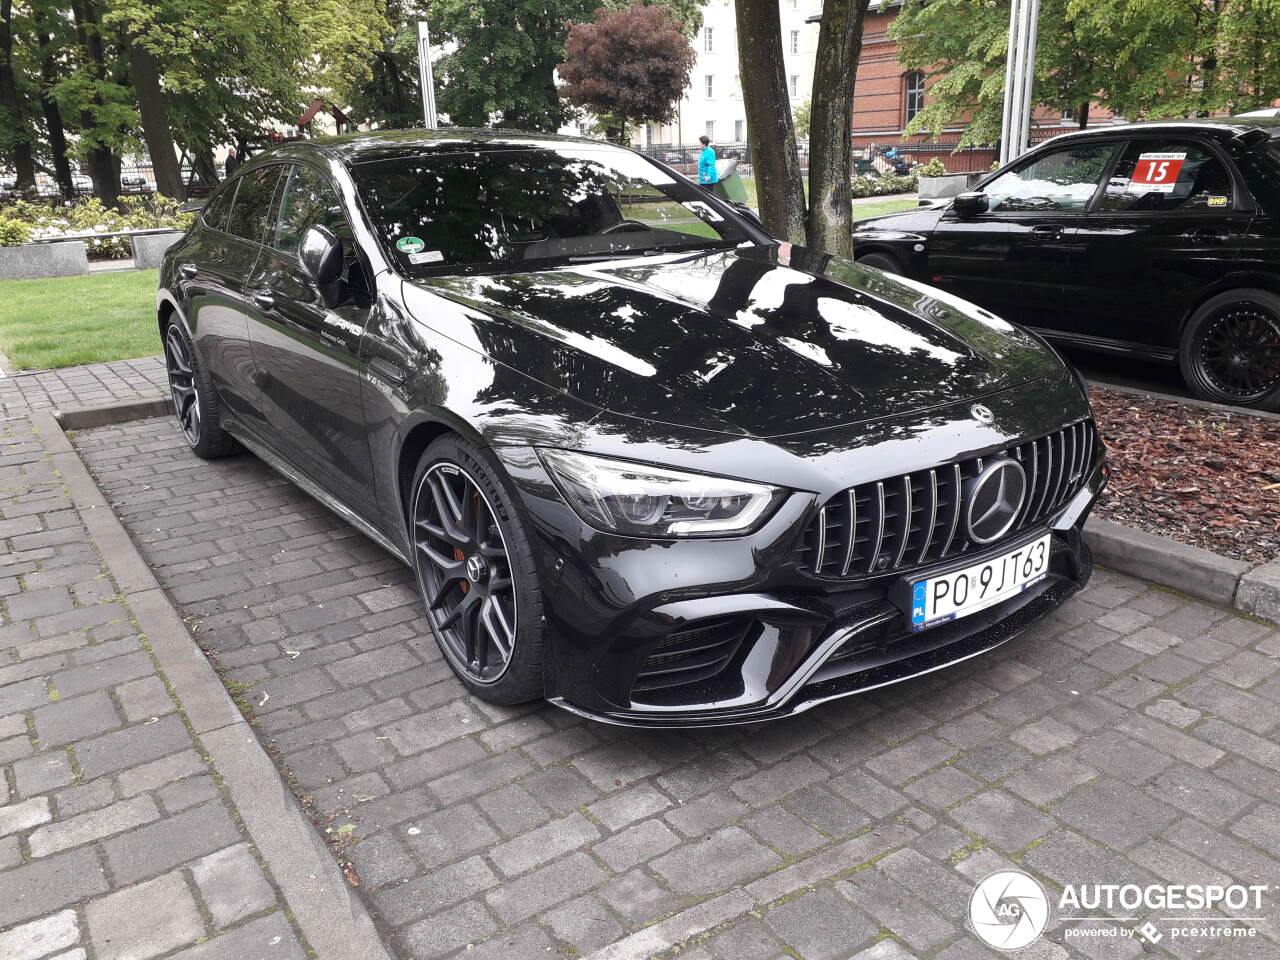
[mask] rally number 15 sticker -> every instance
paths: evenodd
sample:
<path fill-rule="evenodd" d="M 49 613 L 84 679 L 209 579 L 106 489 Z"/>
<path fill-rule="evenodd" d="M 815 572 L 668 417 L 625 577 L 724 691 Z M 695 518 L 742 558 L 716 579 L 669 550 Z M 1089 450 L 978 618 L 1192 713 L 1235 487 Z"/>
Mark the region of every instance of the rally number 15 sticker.
<path fill-rule="evenodd" d="M 1143 193 L 1169 193 L 1173 191 L 1186 158 L 1186 153 L 1160 152 L 1141 153 L 1130 182 L 1132 186 L 1141 187 Z"/>

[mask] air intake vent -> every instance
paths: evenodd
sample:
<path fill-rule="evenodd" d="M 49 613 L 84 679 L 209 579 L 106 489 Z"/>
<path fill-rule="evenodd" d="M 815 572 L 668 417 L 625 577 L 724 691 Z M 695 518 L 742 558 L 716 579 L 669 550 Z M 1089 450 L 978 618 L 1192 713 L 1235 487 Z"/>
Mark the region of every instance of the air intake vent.
<path fill-rule="evenodd" d="M 800 548 L 800 564 L 804 570 L 823 577 L 853 579 L 892 573 L 956 556 L 971 548 L 965 516 L 968 492 L 983 469 L 1000 456 L 972 459 L 852 487 L 828 501 L 807 530 Z M 1017 461 L 1026 473 L 1026 490 L 1022 508 L 1007 536 L 1038 523 L 1057 512 L 1082 488 L 1093 460 L 1097 434 L 1091 421 L 1083 421 L 1055 433 L 1008 449 L 1003 457 Z"/>
<path fill-rule="evenodd" d="M 668 635 L 659 641 L 639 673 L 633 687 L 634 692 L 663 689 L 708 679 L 719 673 L 732 659 L 737 652 L 751 621 L 740 617 L 731 617 L 697 622 L 695 626 Z"/>

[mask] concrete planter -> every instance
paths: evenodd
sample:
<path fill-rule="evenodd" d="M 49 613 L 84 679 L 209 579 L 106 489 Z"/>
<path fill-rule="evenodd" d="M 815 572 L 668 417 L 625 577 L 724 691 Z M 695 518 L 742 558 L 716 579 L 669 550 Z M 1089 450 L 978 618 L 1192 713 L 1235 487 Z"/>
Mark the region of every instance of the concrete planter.
<path fill-rule="evenodd" d="M 83 241 L 72 241 L 45 243 L 30 243 L 14 247 L 0 247 L 0 279 L 18 279 L 47 278 L 88 274 L 87 248 Z"/>
<path fill-rule="evenodd" d="M 969 191 L 981 180 L 983 174 L 975 172 L 967 173 L 948 174 L 936 177 L 919 177 L 919 196 L 921 200 L 947 198 Z"/>
<path fill-rule="evenodd" d="M 158 267 L 165 251 L 184 235 L 180 230 L 161 233 L 139 234 L 131 237 L 134 263 L 136 269 L 146 269 Z"/>

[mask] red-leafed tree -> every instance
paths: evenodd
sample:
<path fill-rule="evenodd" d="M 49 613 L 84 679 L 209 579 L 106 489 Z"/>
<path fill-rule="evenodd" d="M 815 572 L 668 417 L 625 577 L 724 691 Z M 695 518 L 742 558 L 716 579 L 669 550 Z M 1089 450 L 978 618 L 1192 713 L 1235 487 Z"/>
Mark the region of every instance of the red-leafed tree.
<path fill-rule="evenodd" d="M 597 115 L 606 124 L 612 138 L 626 140 L 629 125 L 641 123 L 666 123 L 674 117 L 675 105 L 687 87 L 696 56 L 682 27 L 665 5 L 644 6 L 638 3 L 618 11 L 596 9 L 593 22 L 572 26 L 566 42 L 567 61 L 558 67 L 564 99 Z"/>

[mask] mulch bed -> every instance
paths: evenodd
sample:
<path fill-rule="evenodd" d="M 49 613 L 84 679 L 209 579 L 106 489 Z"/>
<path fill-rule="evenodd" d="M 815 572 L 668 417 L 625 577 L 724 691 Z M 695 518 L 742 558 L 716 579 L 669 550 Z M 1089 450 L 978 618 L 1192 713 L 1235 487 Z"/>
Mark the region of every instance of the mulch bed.
<path fill-rule="evenodd" d="M 1267 562 L 1280 558 L 1280 421 L 1238 413 L 1227 413 L 1170 400 L 1161 400 L 1093 386 L 1090 393 L 1099 430 L 1109 449 L 1112 479 L 1093 515 L 1252 563 Z"/>

